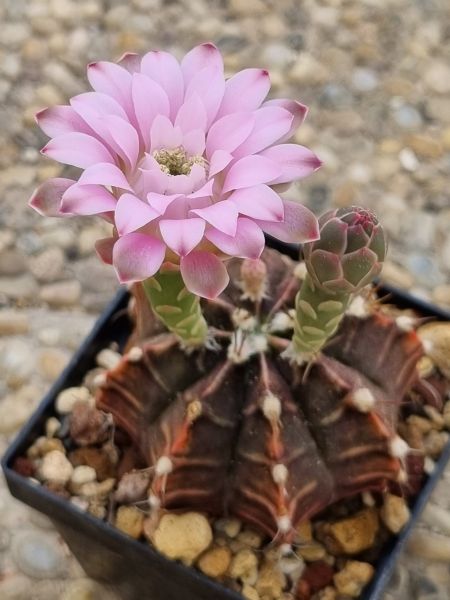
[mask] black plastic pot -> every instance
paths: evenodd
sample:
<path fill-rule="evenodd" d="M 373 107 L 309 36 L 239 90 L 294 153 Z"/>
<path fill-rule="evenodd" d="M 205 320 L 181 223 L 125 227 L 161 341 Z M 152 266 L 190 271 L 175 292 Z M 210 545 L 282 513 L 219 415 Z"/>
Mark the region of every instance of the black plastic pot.
<path fill-rule="evenodd" d="M 54 412 L 55 399 L 59 392 L 67 387 L 80 384 L 85 373 L 94 366 L 96 354 L 115 340 L 120 346 L 126 339 L 131 328 L 124 310 L 127 304 L 128 294 L 122 290 L 99 319 L 92 331 L 40 405 L 35 413 L 14 441 L 2 460 L 2 465 L 11 494 L 49 517 L 89 576 L 108 583 L 116 589 L 124 600 L 243 600 L 240 595 L 227 589 L 193 569 L 166 559 L 146 544 L 134 540 L 123 534 L 113 526 L 79 510 L 76 506 L 50 492 L 45 488 L 18 474 L 12 468 L 15 459 L 22 455 L 43 430 L 45 422 Z M 393 570 L 396 561 L 433 488 L 436 484 L 450 456 L 450 442 L 437 462 L 433 475 L 428 478 L 423 488 L 411 507 L 411 519 L 399 536 L 392 539 L 385 548 L 377 566 L 375 577 L 362 596 L 363 600 L 376 600 L 380 598 Z M 396 289 L 384 286 L 380 294 L 391 293 L 391 301 L 402 307 L 413 308 L 425 316 L 432 316 L 440 320 L 450 320 L 450 314 Z M 298 257 L 298 248 L 270 241 L 271 245 L 294 257 Z"/>

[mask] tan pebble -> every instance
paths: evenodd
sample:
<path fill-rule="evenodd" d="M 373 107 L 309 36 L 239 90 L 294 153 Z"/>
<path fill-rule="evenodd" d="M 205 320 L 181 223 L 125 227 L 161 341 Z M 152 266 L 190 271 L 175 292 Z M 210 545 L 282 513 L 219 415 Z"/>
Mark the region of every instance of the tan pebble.
<path fill-rule="evenodd" d="M 242 589 L 241 592 L 242 596 L 248 600 L 260 600 L 260 596 L 257 591 L 254 587 L 247 584 L 245 584 Z"/>
<path fill-rule="evenodd" d="M 39 477 L 44 481 L 64 485 L 68 482 L 73 472 L 73 467 L 62 451 L 58 450 L 52 450 L 45 455 L 39 468 Z"/>
<path fill-rule="evenodd" d="M 252 550 L 246 548 L 238 551 L 232 560 L 229 571 L 229 574 L 232 578 L 241 580 L 247 576 L 252 575 L 254 570 L 258 568 L 258 559 L 256 555 Z"/>
<path fill-rule="evenodd" d="M 30 458 L 37 458 L 42 457 L 49 453 L 49 452 L 57 450 L 64 454 L 65 454 L 65 449 L 63 444 L 61 440 L 56 438 L 51 438 L 40 436 L 27 451 L 27 456 Z"/>
<path fill-rule="evenodd" d="M 373 566 L 368 563 L 352 560 L 347 562 L 345 566 L 341 571 L 334 575 L 334 582 L 338 593 L 355 598 L 359 596 L 365 586 L 372 578 L 374 571 Z"/>
<path fill-rule="evenodd" d="M 96 358 L 96 361 L 99 366 L 109 370 L 117 366 L 120 361 L 122 357 L 119 353 L 107 348 L 100 351 Z"/>
<path fill-rule="evenodd" d="M 407 423 L 414 426 L 418 429 L 424 434 L 428 433 L 432 430 L 433 426 L 429 419 L 416 415 L 412 415 L 407 418 Z"/>
<path fill-rule="evenodd" d="M 171 514 L 165 514 L 161 519 L 157 527 L 152 536 L 152 541 L 157 550 L 169 558 L 181 560 L 185 564 L 190 565 L 196 560 L 198 556 L 208 548 L 212 541 L 212 531 L 208 521 L 204 515 L 193 512 L 189 512 L 181 515 Z"/>
<path fill-rule="evenodd" d="M 102 520 L 106 517 L 106 508 L 102 502 L 101 502 L 96 499 L 89 501 L 88 512 L 95 517 Z"/>
<path fill-rule="evenodd" d="M 214 527 L 217 531 L 225 533 L 228 537 L 233 538 L 237 536 L 241 530 L 242 524 L 240 520 L 233 518 L 227 519 L 219 519 L 214 523 Z"/>
<path fill-rule="evenodd" d="M 46 436 L 50 438 L 55 436 L 61 426 L 61 422 L 55 417 L 51 417 L 46 421 L 45 428 Z"/>
<path fill-rule="evenodd" d="M 232 556 L 229 548 L 225 547 L 216 546 L 205 552 L 200 558 L 197 565 L 201 571 L 209 577 L 220 578 L 225 575 L 230 565 Z"/>
<path fill-rule="evenodd" d="M 417 369 L 421 378 L 427 378 L 434 372 L 435 366 L 431 359 L 427 356 L 423 356 L 417 363 Z"/>
<path fill-rule="evenodd" d="M 399 533 L 409 520 L 410 516 L 410 512 L 406 501 L 401 497 L 391 494 L 386 494 L 384 497 L 383 505 L 380 510 L 380 515 L 381 519 L 388 529 L 395 534 Z"/>
<path fill-rule="evenodd" d="M 85 465 L 75 466 L 70 481 L 70 488 L 73 493 L 78 494 L 84 484 L 90 483 L 96 481 L 96 471 L 92 467 Z"/>
<path fill-rule="evenodd" d="M 143 533 L 144 513 L 137 508 L 130 506 L 120 506 L 117 511 L 115 521 L 115 526 L 123 532 L 135 539 L 139 539 Z"/>
<path fill-rule="evenodd" d="M 56 400 L 56 411 L 60 414 L 67 414 L 71 413 L 74 407 L 77 402 L 89 403 L 89 402 L 93 403 L 93 400 L 89 391 L 86 387 L 82 386 L 77 387 L 71 387 L 64 390 L 59 393 Z"/>
<path fill-rule="evenodd" d="M 81 485 L 79 489 L 79 494 L 85 497 L 90 498 L 97 498 L 95 499 L 106 498 L 110 494 L 113 489 L 115 485 L 116 480 L 112 477 L 101 482 L 94 481 Z"/>
<path fill-rule="evenodd" d="M 440 322 L 433 322 L 422 326 L 416 331 L 423 343 L 426 353 L 446 377 L 450 378 L 450 323 Z"/>
<path fill-rule="evenodd" d="M 318 592 L 317 593 L 314 597 L 314 600 L 336 600 L 337 596 L 337 589 L 332 586 L 328 586 Z"/>
<path fill-rule="evenodd" d="M 301 543 L 310 542 L 314 539 L 313 538 L 311 520 L 301 522 L 296 529 L 296 541 Z"/>
<path fill-rule="evenodd" d="M 449 432 L 440 432 L 433 430 L 424 438 L 424 445 L 425 453 L 430 457 L 435 459 L 439 457 L 448 441 L 449 437 Z"/>
<path fill-rule="evenodd" d="M 442 414 L 435 408 L 432 406 L 426 405 L 422 408 L 432 423 L 433 428 L 440 430 L 444 429 L 445 422 Z"/>
<path fill-rule="evenodd" d="M 413 423 L 408 423 L 404 424 L 399 424 L 399 431 L 400 435 L 404 438 L 410 448 L 418 450 L 423 450 L 423 441 L 424 435 L 422 431 Z"/>
<path fill-rule="evenodd" d="M 352 516 L 334 523 L 327 524 L 324 530 L 337 544 L 340 550 L 346 554 L 356 554 L 371 547 L 374 543 L 379 529 L 379 521 L 377 512 L 375 508 L 368 508 Z"/>
<path fill-rule="evenodd" d="M 448 401 L 447 401 L 444 407 L 443 416 L 444 421 L 446 429 L 450 429 L 450 400 Z"/>
<path fill-rule="evenodd" d="M 311 543 L 303 544 L 298 547 L 297 552 L 304 560 L 308 562 L 312 562 L 324 559 L 326 555 L 326 551 L 325 547 L 321 544 L 317 542 L 313 542 Z"/>
<path fill-rule="evenodd" d="M 268 599 L 275 600 L 279 598 L 286 584 L 286 577 L 282 572 L 276 563 L 272 563 L 265 561 L 259 572 L 257 581 L 255 587 L 260 596 L 267 596 Z"/>
<path fill-rule="evenodd" d="M 255 549 L 261 547 L 263 543 L 264 539 L 263 535 L 253 530 L 249 529 L 245 529 L 237 535 L 237 540 L 245 545 Z"/>

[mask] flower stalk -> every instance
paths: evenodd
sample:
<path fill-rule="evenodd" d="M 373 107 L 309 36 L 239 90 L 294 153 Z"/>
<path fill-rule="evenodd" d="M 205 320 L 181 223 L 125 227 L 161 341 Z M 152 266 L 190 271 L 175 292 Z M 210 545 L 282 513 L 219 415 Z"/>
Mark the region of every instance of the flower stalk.
<path fill-rule="evenodd" d="M 208 329 L 206 321 L 202 313 L 199 296 L 189 292 L 186 288 L 179 270 L 174 268 L 163 267 L 156 275 L 142 282 L 146 296 L 154 312 L 157 316 L 171 332 L 178 336 L 184 347 L 189 348 L 203 346 L 207 340 Z"/>

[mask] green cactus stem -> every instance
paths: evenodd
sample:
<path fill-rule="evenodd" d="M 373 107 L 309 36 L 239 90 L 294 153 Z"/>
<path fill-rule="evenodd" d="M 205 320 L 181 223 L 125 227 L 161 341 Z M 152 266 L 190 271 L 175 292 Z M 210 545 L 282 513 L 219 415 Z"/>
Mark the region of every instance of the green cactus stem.
<path fill-rule="evenodd" d="M 169 330 L 178 336 L 183 346 L 190 348 L 205 345 L 208 333 L 207 324 L 203 316 L 200 304 L 200 298 L 186 289 L 179 270 L 164 268 L 156 275 L 144 281 L 143 285 L 145 292 L 154 312 Z"/>
<path fill-rule="evenodd" d="M 385 233 L 374 214 L 368 210 L 356 207 L 352 207 L 329 211 L 319 221 L 321 239 L 304 245 L 304 256 L 307 273 L 301 288 L 296 297 L 295 310 L 294 332 L 289 353 L 299 362 L 309 360 L 318 354 L 327 341 L 336 331 L 353 295 L 360 291 L 380 273 L 385 256 L 387 243 Z"/>

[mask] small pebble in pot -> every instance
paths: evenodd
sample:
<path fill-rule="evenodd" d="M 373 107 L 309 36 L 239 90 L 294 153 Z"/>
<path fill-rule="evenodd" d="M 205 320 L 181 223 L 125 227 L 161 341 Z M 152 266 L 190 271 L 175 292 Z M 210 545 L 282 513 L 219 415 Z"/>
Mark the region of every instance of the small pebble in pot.
<path fill-rule="evenodd" d="M 65 485 L 71 477 L 73 472 L 73 467 L 64 454 L 64 453 L 58 450 L 53 450 L 46 454 L 43 459 L 38 471 L 39 478 L 44 481 Z"/>
<path fill-rule="evenodd" d="M 231 551 L 226 547 L 215 546 L 205 552 L 198 561 L 197 565 L 200 570 L 209 577 L 218 578 L 222 578 L 226 573 L 229 567 L 231 560 Z"/>
<path fill-rule="evenodd" d="M 108 370 L 112 369 L 117 366 L 120 361 L 122 357 L 119 353 L 107 348 L 100 351 L 96 358 L 96 363 L 97 361 L 98 366 L 102 367 Z"/>
<path fill-rule="evenodd" d="M 208 521 L 205 516 L 199 513 L 192 512 L 188 512 L 180 515 L 174 514 L 164 514 L 152 536 L 152 541 L 156 549 L 169 558 L 179 560 L 188 565 L 193 564 L 197 557 L 208 548 L 211 543 L 213 538 L 211 528 Z"/>
<path fill-rule="evenodd" d="M 110 430 L 112 423 L 111 415 L 105 413 L 94 408 L 81 403 L 76 403 L 72 411 L 70 418 L 70 434 L 72 439 L 80 446 L 85 446 L 102 443 L 108 439 Z"/>
<path fill-rule="evenodd" d="M 87 388 L 83 386 L 78 387 L 72 387 L 65 389 L 58 394 L 55 406 L 57 412 L 62 415 L 71 413 L 77 403 L 88 403 L 93 406 L 94 400 Z"/>
<path fill-rule="evenodd" d="M 135 539 L 139 539 L 143 532 L 143 526 L 145 514 L 136 507 L 120 506 L 117 511 L 115 521 L 115 526 L 120 530 Z"/>
<path fill-rule="evenodd" d="M 386 494 L 384 497 L 383 505 L 380 510 L 380 516 L 382 521 L 391 532 L 395 534 L 399 533 L 409 520 L 410 516 L 410 512 L 407 504 L 404 498 L 390 494 Z"/>
<path fill-rule="evenodd" d="M 358 597 L 367 583 L 371 580 L 374 573 L 374 567 L 368 563 L 350 560 L 341 571 L 334 575 L 334 582 L 337 589 L 338 593 L 354 598 Z"/>

